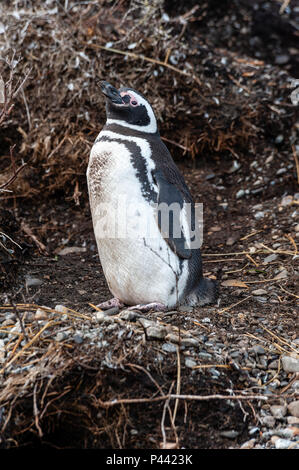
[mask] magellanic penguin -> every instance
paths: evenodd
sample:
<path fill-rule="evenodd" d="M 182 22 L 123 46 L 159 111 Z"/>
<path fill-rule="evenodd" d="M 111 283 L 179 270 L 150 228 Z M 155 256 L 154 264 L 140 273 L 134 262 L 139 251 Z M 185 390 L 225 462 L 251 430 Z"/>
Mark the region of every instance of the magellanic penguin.
<path fill-rule="evenodd" d="M 185 181 L 160 137 L 155 116 L 152 107 L 140 93 L 130 88 L 123 87 L 118 90 L 108 83 L 104 81 L 99 83 L 106 100 L 107 121 L 95 141 L 90 154 L 87 176 L 90 204 L 95 237 L 104 274 L 110 290 L 114 298 L 99 305 L 103 308 L 126 305 L 133 306 L 145 311 L 151 309 L 160 310 L 172 308 L 178 305 L 201 306 L 215 301 L 217 296 L 216 282 L 203 277 L 201 255 L 198 245 L 192 248 L 191 237 L 195 224 L 193 200 Z M 172 227 L 167 231 L 164 215 Z M 166 211 L 173 203 L 178 210 Z M 187 217 L 187 208 L 191 207 L 191 217 Z"/>

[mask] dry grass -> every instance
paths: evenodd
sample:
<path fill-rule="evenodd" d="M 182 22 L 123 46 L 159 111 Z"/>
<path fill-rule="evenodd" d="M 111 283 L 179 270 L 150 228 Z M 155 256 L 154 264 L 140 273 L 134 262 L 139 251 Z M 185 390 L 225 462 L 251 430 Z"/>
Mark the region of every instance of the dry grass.
<path fill-rule="evenodd" d="M 11 143 L 18 143 L 18 159 L 23 158 L 28 165 L 22 178 L 18 178 L 13 186 L 15 197 L 46 196 L 60 192 L 77 203 L 86 199 L 85 171 L 91 146 L 104 121 L 104 102 L 97 85 L 99 79 L 110 80 L 115 86 L 128 85 L 140 90 L 149 98 L 157 114 L 162 135 L 175 155 L 183 149 L 187 157 L 196 159 L 203 155 L 207 158 L 224 158 L 228 156 L 239 159 L 248 159 L 248 151 L 253 155 L 258 152 L 269 129 L 284 129 L 284 133 L 290 133 L 295 116 L 289 101 L 288 74 L 266 64 L 262 61 L 239 57 L 225 50 L 212 48 L 202 40 L 195 44 L 186 35 L 187 26 L 206 14 L 206 5 L 195 7 L 183 15 L 168 19 L 164 14 L 164 1 L 158 0 L 153 2 L 137 1 L 110 2 L 102 0 L 97 3 L 69 1 L 66 6 L 53 0 L 42 7 L 27 1 L 25 6 L 1 2 L 1 16 L 6 32 L 0 36 L 0 56 L 6 59 L 13 47 L 16 55 L 23 58 L 15 66 L 16 77 L 25 77 L 30 68 L 30 76 L 18 97 L 7 125 L 15 129 Z M 0 72 L 5 78 L 10 71 L 4 69 Z M 1 197 L 9 199 L 11 195 L 7 194 Z M 279 108 L 285 106 L 287 111 Z"/>

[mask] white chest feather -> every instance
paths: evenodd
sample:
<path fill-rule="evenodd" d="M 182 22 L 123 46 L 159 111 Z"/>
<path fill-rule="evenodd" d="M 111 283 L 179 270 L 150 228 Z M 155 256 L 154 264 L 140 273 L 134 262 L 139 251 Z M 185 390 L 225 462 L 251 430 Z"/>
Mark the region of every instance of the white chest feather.
<path fill-rule="evenodd" d="M 142 186 L 132 162 L 130 152 L 124 141 L 131 141 L 138 145 L 142 156 L 145 160 L 147 176 L 152 190 L 157 191 L 151 175 L 154 164 L 150 156 L 151 149 L 147 141 L 136 137 L 127 137 L 108 131 L 104 131 L 99 136 L 122 139 L 123 143 L 112 141 L 98 141 L 92 148 L 87 174 L 90 202 L 95 236 L 102 266 L 107 282 L 112 293 L 126 304 L 132 305 L 140 303 L 160 302 L 170 306 L 175 305 L 179 292 L 183 292 L 187 279 L 187 265 L 185 260 L 180 267 L 178 258 L 169 247 L 161 235 L 156 221 L 154 209 L 144 197 Z"/>

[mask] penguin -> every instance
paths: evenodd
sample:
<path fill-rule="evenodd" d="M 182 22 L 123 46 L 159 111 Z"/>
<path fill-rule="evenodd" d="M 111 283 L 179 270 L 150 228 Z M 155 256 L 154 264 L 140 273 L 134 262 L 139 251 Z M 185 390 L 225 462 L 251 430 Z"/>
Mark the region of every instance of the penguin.
<path fill-rule="evenodd" d="M 100 260 L 109 289 L 113 295 L 112 299 L 98 305 L 103 309 L 126 306 L 144 311 L 155 310 L 167 310 L 181 305 L 198 306 L 214 303 L 217 298 L 217 286 L 216 281 L 203 277 L 201 253 L 198 243 L 193 243 L 197 229 L 195 207 L 190 191 L 165 144 L 161 140 L 154 111 L 144 96 L 132 88 L 124 87 L 117 89 L 105 81 L 100 81 L 100 87 L 106 101 L 106 123 L 97 137 L 91 150 L 87 171 L 88 192 L 94 232 Z"/>

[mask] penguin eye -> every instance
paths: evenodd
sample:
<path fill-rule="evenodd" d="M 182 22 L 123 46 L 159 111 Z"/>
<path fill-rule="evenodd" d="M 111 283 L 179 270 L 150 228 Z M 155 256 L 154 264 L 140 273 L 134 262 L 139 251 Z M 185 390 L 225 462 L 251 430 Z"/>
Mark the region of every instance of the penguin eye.
<path fill-rule="evenodd" d="M 121 95 L 122 97 L 123 102 L 126 104 L 130 103 L 130 96 L 128 95 Z"/>
<path fill-rule="evenodd" d="M 138 105 L 137 101 L 133 100 L 131 102 L 132 107 L 133 106 L 137 106 Z"/>

